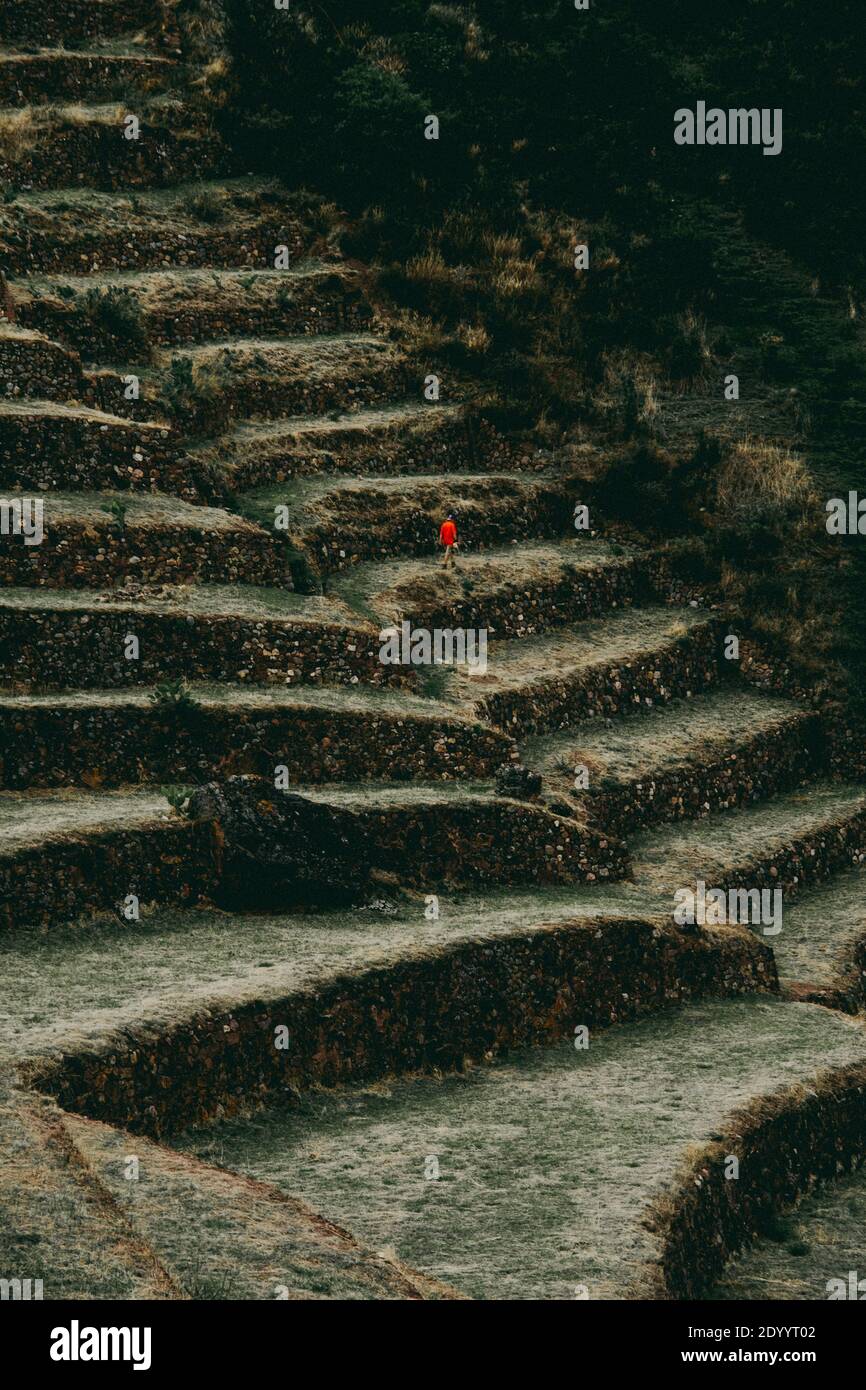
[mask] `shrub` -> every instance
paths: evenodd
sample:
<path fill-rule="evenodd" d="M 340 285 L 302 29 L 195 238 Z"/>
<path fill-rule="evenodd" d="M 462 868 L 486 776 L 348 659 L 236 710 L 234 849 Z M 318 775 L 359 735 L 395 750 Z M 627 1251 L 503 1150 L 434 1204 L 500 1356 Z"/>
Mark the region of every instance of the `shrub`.
<path fill-rule="evenodd" d="M 148 693 L 148 697 L 154 706 L 161 710 L 178 711 L 188 711 L 200 708 L 199 702 L 193 696 L 186 682 L 181 678 L 169 678 L 159 683 L 153 690 Z"/>
<path fill-rule="evenodd" d="M 142 307 L 138 298 L 130 288 L 111 286 L 105 289 L 94 288 L 85 293 L 83 306 L 85 315 L 103 332 L 134 352 L 143 352 L 147 347 L 147 337 Z"/>

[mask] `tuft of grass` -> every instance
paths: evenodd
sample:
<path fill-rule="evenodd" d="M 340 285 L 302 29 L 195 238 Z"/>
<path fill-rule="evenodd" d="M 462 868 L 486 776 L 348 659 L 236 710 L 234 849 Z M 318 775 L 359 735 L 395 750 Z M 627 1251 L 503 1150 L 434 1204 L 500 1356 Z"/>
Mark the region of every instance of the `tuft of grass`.
<path fill-rule="evenodd" d="M 778 445 L 759 439 L 746 439 L 735 444 L 723 459 L 716 475 L 716 502 L 719 512 L 730 521 L 771 521 L 781 519 L 814 507 L 817 515 L 819 505 L 813 480 L 803 460 Z"/>
<path fill-rule="evenodd" d="M 187 787 L 172 785 L 160 786 L 160 793 L 164 795 L 174 813 L 180 816 L 185 816 L 188 806 L 190 791 Z"/>
<path fill-rule="evenodd" d="M 112 516 L 119 534 L 123 535 L 125 531 L 126 516 L 128 508 L 127 504 L 119 499 L 114 499 L 109 503 L 105 504 L 101 507 L 101 511 Z"/>
<path fill-rule="evenodd" d="M 215 224 L 225 220 L 226 209 L 224 202 L 212 188 L 203 187 L 190 194 L 184 201 L 183 206 L 186 212 L 200 221 L 209 224 Z"/>
<path fill-rule="evenodd" d="M 86 316 L 101 330 L 138 353 L 146 351 L 148 344 L 144 313 L 140 301 L 133 291 L 126 287 L 110 286 L 106 288 L 92 288 L 84 297 L 83 308 Z"/>
<path fill-rule="evenodd" d="M 176 356 L 171 359 L 168 370 L 162 382 L 159 397 L 161 407 L 170 418 L 178 420 L 194 416 L 199 408 L 213 400 L 216 394 L 216 385 L 211 372 L 206 368 L 196 369 L 192 359 L 187 356 Z"/>
<path fill-rule="evenodd" d="M 188 711 L 200 708 L 200 704 L 192 694 L 186 682 L 181 678 L 169 678 L 159 683 L 153 690 L 149 692 L 148 697 L 155 707 L 164 710 L 179 711 L 183 710 Z"/>
<path fill-rule="evenodd" d="M 0 113 L 0 157 L 11 162 L 22 159 L 33 149 L 37 141 L 39 132 L 44 123 L 35 109 L 30 107 Z"/>

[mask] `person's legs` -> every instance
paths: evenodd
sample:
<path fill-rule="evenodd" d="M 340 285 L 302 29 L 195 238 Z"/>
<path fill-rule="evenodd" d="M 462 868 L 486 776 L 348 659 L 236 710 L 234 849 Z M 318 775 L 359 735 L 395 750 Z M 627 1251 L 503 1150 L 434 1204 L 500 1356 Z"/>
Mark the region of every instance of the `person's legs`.
<path fill-rule="evenodd" d="M 453 553 L 453 546 L 449 545 L 445 547 L 445 552 L 442 564 L 444 569 L 454 564 Z"/>

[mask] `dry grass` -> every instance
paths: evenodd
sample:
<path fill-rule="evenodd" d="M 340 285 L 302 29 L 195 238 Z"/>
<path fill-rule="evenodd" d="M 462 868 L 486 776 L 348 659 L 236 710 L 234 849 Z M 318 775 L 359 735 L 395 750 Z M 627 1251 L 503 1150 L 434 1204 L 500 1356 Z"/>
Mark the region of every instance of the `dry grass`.
<path fill-rule="evenodd" d="M 0 113 L 0 157 L 6 160 L 20 159 L 27 155 L 35 146 L 40 131 L 45 125 L 44 119 L 40 119 L 35 108 L 25 107 L 17 110 Z"/>
<path fill-rule="evenodd" d="M 716 477 L 716 501 L 720 513 L 729 520 L 772 519 L 794 514 L 819 505 L 813 480 L 803 460 L 780 446 L 761 439 L 748 438 L 734 445 L 723 461 Z"/>
<path fill-rule="evenodd" d="M 602 383 L 594 398 L 594 406 L 601 419 L 620 429 L 628 435 L 641 432 L 655 434 L 659 424 L 658 384 L 654 365 L 647 356 L 625 353 L 606 356 Z"/>

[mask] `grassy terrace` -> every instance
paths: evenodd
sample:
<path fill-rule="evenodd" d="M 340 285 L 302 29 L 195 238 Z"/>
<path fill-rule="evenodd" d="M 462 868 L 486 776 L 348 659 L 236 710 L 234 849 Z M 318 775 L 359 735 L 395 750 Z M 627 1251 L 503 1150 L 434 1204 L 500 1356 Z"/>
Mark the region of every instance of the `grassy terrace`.
<path fill-rule="evenodd" d="M 0 791 L 0 855 L 12 853 L 25 846 L 41 843 L 59 835 L 71 835 L 113 827 L 131 827 L 169 817 L 170 809 L 168 802 L 159 792 L 140 789 L 132 789 L 115 792 L 89 792 L 82 789 L 73 791 L 31 792 L 25 794 Z"/>
<path fill-rule="evenodd" d="M 566 539 L 559 543 L 529 541 L 485 549 L 481 552 L 460 552 L 455 570 L 444 570 L 432 563 L 400 559 L 391 562 L 362 564 L 329 580 L 328 589 L 374 620 L 392 618 L 396 612 L 408 611 L 413 604 L 425 608 L 467 598 L 482 603 L 486 594 L 493 596 L 516 589 L 528 590 L 534 584 L 550 585 L 566 580 L 574 570 L 585 571 L 623 564 L 638 553 L 597 539 Z M 450 499 L 451 478 L 444 486 Z"/>
<path fill-rule="evenodd" d="M 316 446 L 326 449 L 336 443 L 369 433 L 372 437 L 414 426 L 422 428 L 435 425 L 459 416 L 460 407 L 455 405 L 407 402 L 391 406 L 362 408 L 352 412 L 335 410 L 331 416 L 301 416 L 275 420 L 249 420 L 239 423 L 220 443 L 221 447 L 238 454 L 283 443 Z"/>
<path fill-rule="evenodd" d="M 273 263 L 273 245 L 287 238 L 293 255 L 303 251 L 317 226 L 324 226 L 316 198 L 299 196 L 287 207 L 286 193 L 268 180 L 248 178 L 187 181 L 171 187 L 112 192 L 75 188 L 49 189 L 20 192 L 12 203 L 0 207 L 0 243 L 5 242 L 4 254 L 11 268 L 39 266 L 43 273 L 98 269 L 106 266 L 131 267 L 197 264 L 262 268 Z"/>
<path fill-rule="evenodd" d="M 21 417 L 48 417 L 59 420 L 83 420 L 114 429 L 124 430 L 134 436 L 146 438 L 150 432 L 155 437 L 166 438 L 168 433 L 164 424 L 156 422 L 138 421 L 133 422 L 128 419 L 110 414 L 86 405 L 70 404 L 49 400 L 19 399 L 0 401 L 0 422 L 4 418 L 15 419 Z"/>
<path fill-rule="evenodd" d="M 463 722 L 463 716 L 451 704 L 393 689 L 358 686 L 350 688 L 334 687 L 265 688 L 241 685 L 189 682 L 188 687 L 191 698 L 202 706 L 278 713 L 313 709 L 338 713 L 355 713 L 361 720 L 365 715 L 388 714 L 434 720 L 446 720 L 450 723 Z M 98 707 L 148 709 L 153 706 L 147 689 L 78 692 L 72 691 L 49 695 L 0 696 L 0 711 L 10 715 L 16 708 L 64 710 L 86 712 Z"/>
<path fill-rule="evenodd" d="M 824 1301 L 840 1289 L 837 1283 L 830 1289 L 829 1280 L 843 1281 L 843 1299 L 864 1298 L 861 1289 L 849 1290 L 849 1271 L 856 1271 L 855 1283 L 864 1277 L 864 1232 L 866 1228 L 866 1167 L 806 1197 L 794 1212 L 772 1224 L 771 1232 L 734 1261 L 710 1296 L 716 1300 Z"/>
<path fill-rule="evenodd" d="M 818 783 L 799 792 L 777 797 L 760 805 L 709 817 L 696 823 L 666 827 L 629 838 L 634 864 L 634 877 L 639 889 L 667 896 L 669 903 L 676 888 L 693 886 L 696 876 L 703 877 L 708 886 L 723 886 L 727 872 L 734 866 L 745 866 L 770 855 L 782 855 L 793 838 L 804 837 L 820 840 L 823 830 L 866 811 L 866 787 L 833 783 Z M 861 845 L 866 834 L 866 826 L 861 833 Z"/>
<path fill-rule="evenodd" d="M 829 884 L 816 888 L 792 904 L 785 916 L 783 932 L 774 940 L 773 947 L 782 980 L 828 986 L 835 984 L 842 970 L 849 965 L 854 947 L 861 941 L 866 941 L 866 868 L 858 866 L 834 878 Z"/>
<path fill-rule="evenodd" d="M 103 593 L 57 589 L 8 588 L 0 591 L 0 608 L 33 609 L 53 609 L 72 612 L 131 610 L 157 614 L 187 613 L 192 616 L 236 616 L 253 620 L 310 621 L 362 628 L 362 622 L 337 600 L 321 596 L 297 594 L 290 591 L 246 585 L 187 585 L 161 590 L 158 597 L 123 599 L 116 591 Z"/>
<path fill-rule="evenodd" d="M 817 1056 L 828 1067 L 866 1058 L 866 1040 L 861 1025 L 821 1008 L 752 999 L 706 1003 L 601 1033 L 581 1052 L 570 1041 L 455 1077 L 397 1081 L 365 1090 L 318 1093 L 290 1115 L 275 1112 L 243 1122 L 229 1122 L 187 1137 L 183 1148 L 300 1195 L 371 1243 L 393 1247 L 402 1258 L 477 1298 L 570 1299 L 582 1283 L 593 1297 L 622 1298 L 656 1248 L 641 1219 L 649 1200 L 670 1175 L 685 1147 L 707 1140 L 731 1111 L 752 1097 L 811 1077 Z M 438 1157 L 440 1180 L 424 1180 L 425 1158 Z"/>
<path fill-rule="evenodd" d="M 542 924 L 625 914 L 642 915 L 627 885 L 582 885 L 571 887 L 516 888 L 475 893 L 440 893 L 440 920 L 425 919 L 423 891 L 378 907 L 294 915 L 233 914 L 206 908 L 145 910 L 138 924 L 123 924 L 115 917 L 101 916 L 46 933 L 27 928 L 0 942 L 0 963 L 6 983 L 0 1016 L 6 1044 L 20 1055 L 44 1054 L 65 1039 L 70 1046 L 97 1042 L 109 1032 L 129 1026 L 167 1026 L 201 1007 L 239 1007 L 245 1000 L 278 999 L 299 991 L 311 991 L 353 972 L 377 968 L 463 942 L 483 943 Z"/>
<path fill-rule="evenodd" d="M 645 710 L 622 722 L 589 721 L 578 728 L 526 740 L 521 749 L 524 763 L 541 771 L 546 781 L 563 790 L 573 787 L 573 765 L 582 761 L 590 770 L 590 784 L 599 787 L 626 783 L 651 775 L 656 776 L 685 764 L 702 763 L 734 752 L 747 741 L 777 729 L 802 714 L 802 707 L 790 700 L 776 698 L 739 686 L 716 689 L 658 708 Z"/>
<path fill-rule="evenodd" d="M 280 341 L 268 338 L 240 337 L 194 345 L 186 350 L 195 367 L 219 366 L 228 373 L 281 377 L 285 375 L 320 380 L 335 372 L 342 375 L 360 367 L 393 365 L 401 360 L 399 352 L 391 343 L 370 334 L 342 334 L 289 337 Z M 156 360 L 166 365 L 170 354 L 162 353 Z"/>
<path fill-rule="evenodd" d="M 362 1249 L 349 1235 L 326 1222 L 300 1203 L 254 1181 L 215 1170 L 137 1137 L 134 1148 L 141 1165 L 138 1183 L 126 1181 L 129 1138 L 120 1131 L 60 1113 L 51 1103 L 12 1088 L 6 1071 L 0 1070 L 0 1190 L 5 1218 L 0 1230 L 0 1261 L 4 1269 L 26 1268 L 29 1277 L 44 1280 L 46 1299 L 277 1298 L 280 1285 L 289 1285 L 295 1297 L 360 1299 L 447 1297 L 449 1293 Z"/>
<path fill-rule="evenodd" d="M 492 643 L 488 650 L 488 669 L 484 675 L 456 670 L 447 674 L 447 694 L 452 699 L 474 699 L 501 691 L 514 690 L 533 684 L 565 680 L 604 663 L 623 664 L 650 655 L 661 646 L 669 646 L 710 620 L 710 615 L 697 609 L 649 607 L 615 612 L 602 619 L 588 621 L 541 636 Z"/>
<path fill-rule="evenodd" d="M 123 528 L 138 532 L 157 531 L 166 533 L 166 539 L 171 540 L 173 534 L 187 530 L 195 532 L 235 532 L 241 545 L 247 536 L 260 536 L 260 530 L 238 516 L 218 507 L 195 506 L 166 495 L 99 492 L 78 492 L 66 494 L 54 492 L 45 497 L 45 525 L 50 528 L 53 520 L 69 530 L 76 526 L 105 530 L 117 529 L 118 523 L 106 509 L 113 502 L 120 503 L 124 509 Z"/>
<path fill-rule="evenodd" d="M 130 1142 L 119 1130 L 70 1116 L 63 1121 L 80 1153 L 119 1207 L 137 1237 L 156 1258 L 177 1289 L 195 1299 L 274 1300 L 288 1286 L 291 1298 L 356 1300 L 450 1298 L 452 1291 L 358 1245 L 349 1233 L 342 1231 L 297 1201 L 255 1181 L 215 1169 L 137 1137 L 134 1143 L 142 1164 L 138 1183 L 124 1181 L 124 1159 Z"/>
<path fill-rule="evenodd" d="M 531 497 L 536 488 L 534 479 L 527 480 L 510 473 L 496 474 L 464 474 L 450 474 L 445 480 L 440 474 L 402 476 L 385 478 L 346 477 L 322 475 L 296 480 L 282 495 L 291 499 L 301 511 L 315 511 L 323 502 L 327 505 L 333 498 L 333 505 L 347 505 L 358 492 L 381 500 L 383 507 L 396 501 L 408 506 L 442 505 L 443 492 L 456 507 L 462 501 L 468 503 L 508 495 L 515 497 Z M 559 475 L 551 474 L 551 481 Z"/>
<path fill-rule="evenodd" d="M 179 268 L 152 270 L 119 270 L 83 275 L 64 274 L 29 276 L 21 284 L 21 298 L 57 297 L 71 301 L 91 290 L 127 289 L 135 294 L 146 312 L 152 309 L 168 310 L 174 305 L 191 301 L 202 308 L 219 306 L 229 299 L 240 298 L 254 306 L 259 299 L 266 305 L 276 290 L 305 284 L 326 275 L 340 279 L 341 268 L 316 259 L 310 259 L 284 270 L 212 270 L 208 268 Z"/>
<path fill-rule="evenodd" d="M 0 1068 L 0 1182 L 4 1215 L 0 1228 L 0 1261 L 4 1269 L 26 1268 L 29 1278 L 43 1278 L 46 1297 L 126 1298 L 144 1299 L 172 1297 L 173 1288 L 149 1250 L 132 1236 L 121 1214 L 107 1203 L 95 1184 L 77 1180 L 71 1164 L 68 1140 L 64 1145 L 56 1124 L 41 1102 L 33 1102 L 11 1086 L 9 1072 Z"/>

